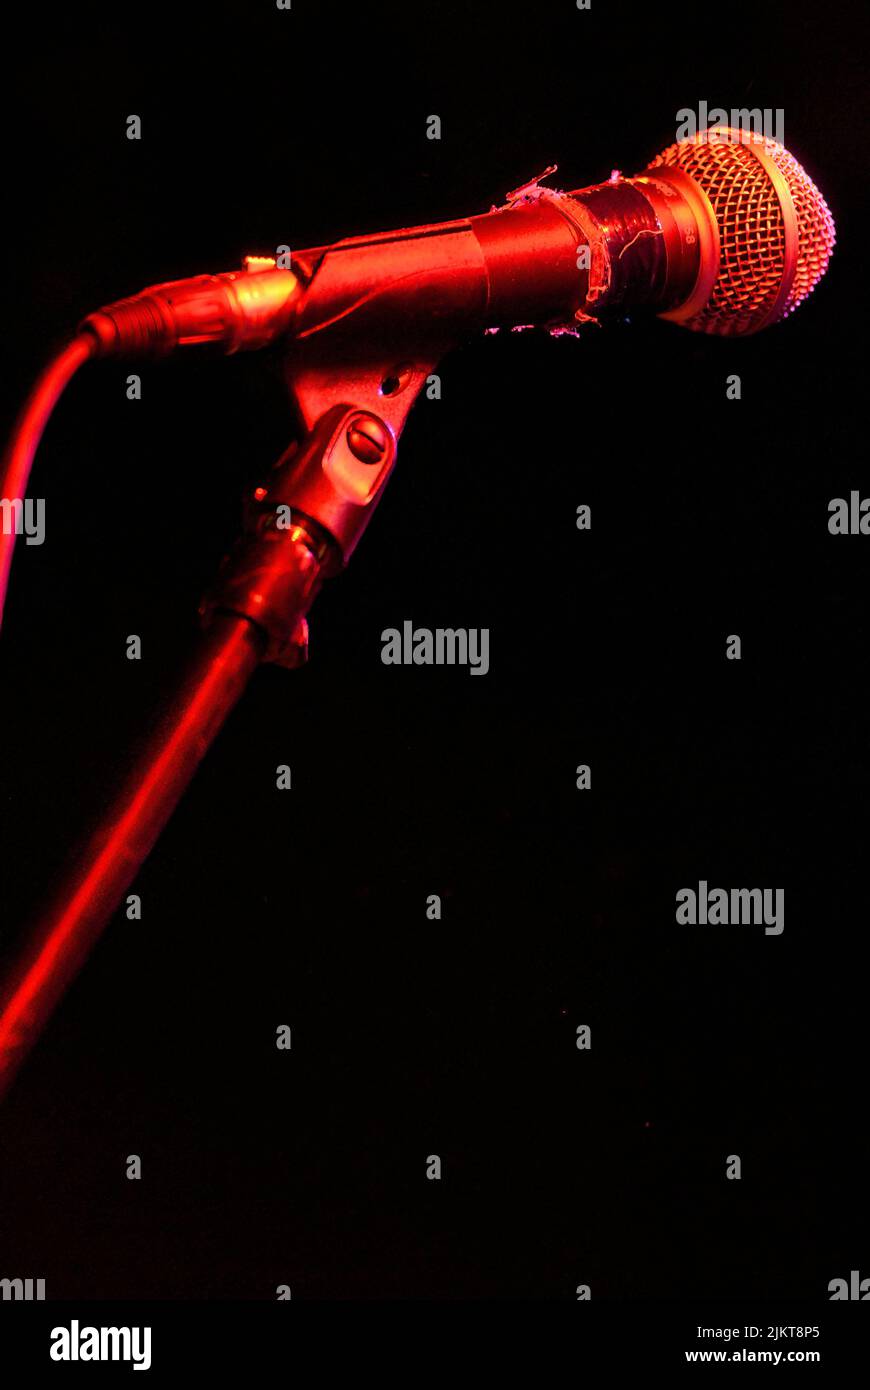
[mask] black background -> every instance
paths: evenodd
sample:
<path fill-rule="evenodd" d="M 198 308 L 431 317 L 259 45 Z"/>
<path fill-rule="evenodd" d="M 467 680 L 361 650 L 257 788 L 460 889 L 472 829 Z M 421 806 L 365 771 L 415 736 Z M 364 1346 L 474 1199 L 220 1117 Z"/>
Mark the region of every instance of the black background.
<path fill-rule="evenodd" d="M 783 107 L 786 144 L 823 188 L 838 226 L 838 247 L 824 283 L 789 322 L 745 341 L 714 340 L 643 318 L 557 342 L 541 332 L 481 338 L 443 361 L 441 401 L 418 401 L 402 439 L 400 465 L 348 572 L 317 600 L 308 669 L 259 671 L 138 880 L 142 922 L 118 916 L 34 1053 L 0 1114 L 0 1277 L 45 1277 L 49 1298 L 272 1299 L 282 1283 L 298 1298 L 572 1298 L 580 1282 L 597 1298 L 826 1297 L 830 1279 L 870 1269 L 866 1208 L 867 539 L 829 536 L 827 501 L 866 486 L 858 294 L 866 112 L 860 6 L 796 3 L 710 9 L 610 3 L 363 5 L 294 0 L 291 12 L 240 2 L 180 8 L 40 6 L 7 50 L 15 72 L 3 99 L 6 428 L 49 347 L 88 310 L 152 282 L 238 265 L 241 254 L 484 211 L 553 161 L 566 188 L 637 170 L 674 138 L 679 107 Z M 150 723 L 196 633 L 196 604 L 237 528 L 241 493 L 286 446 L 295 428 L 275 355 L 206 361 L 192 353 L 143 370 L 143 400 L 125 400 L 126 365 L 88 367 L 60 406 L 38 458 L 31 493 L 47 498 L 47 544 L 18 549 L 3 643 L 2 939 L 9 950 L 80 829 L 100 809 L 135 734 Z M 491 673 L 382 666 L 380 632 L 409 618 L 420 626 L 490 627 Z M 674 893 L 703 877 L 712 885 L 784 887 L 786 930 L 676 927 Z M 578 763 L 592 765 L 592 792 L 574 790 Z M 742 1156 L 743 1180 L 725 1181 L 726 1155 Z M 740 373 L 744 399 L 726 402 L 725 378 Z M 292 766 L 293 791 L 275 790 L 276 766 Z M 592 532 L 576 532 L 578 504 L 592 505 Z M 143 637 L 143 661 L 124 658 L 129 633 Z M 143 117 L 142 142 L 124 138 L 129 113 Z M 743 660 L 725 661 L 729 633 L 741 634 Z M 443 921 L 425 918 L 430 893 L 443 895 Z M 280 1023 L 293 1028 L 292 1053 L 274 1047 Z M 125 1179 L 130 1153 L 142 1155 L 143 1181 Z M 574 1047 L 580 1023 L 592 1025 L 592 1052 Z M 442 1182 L 424 1177 L 431 1153 L 442 1156 Z M 430 113 L 444 122 L 441 142 L 425 139 Z"/>

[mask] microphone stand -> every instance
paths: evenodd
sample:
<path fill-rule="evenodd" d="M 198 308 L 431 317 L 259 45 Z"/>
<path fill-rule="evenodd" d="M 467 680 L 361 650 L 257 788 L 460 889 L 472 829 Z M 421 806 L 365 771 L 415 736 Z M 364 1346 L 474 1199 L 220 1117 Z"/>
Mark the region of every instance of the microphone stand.
<path fill-rule="evenodd" d="M 329 408 L 302 442 L 293 444 L 275 466 L 267 486 L 257 488 L 247 503 L 244 533 L 223 562 L 214 587 L 200 608 L 205 630 L 188 671 L 122 789 L 27 939 L 0 989 L 0 1099 L 5 1094 L 21 1064 L 135 878 L 208 749 L 261 660 L 292 668 L 307 660 L 307 612 L 324 578 L 340 570 L 364 529 L 395 460 L 394 431 L 371 412 L 341 405 Z"/>
<path fill-rule="evenodd" d="M 343 569 L 371 518 L 396 460 L 396 444 L 410 410 L 437 362 L 466 333 L 468 305 L 485 299 L 480 249 L 466 222 L 428 229 L 445 236 L 421 236 L 421 229 L 384 238 L 352 239 L 327 251 L 302 252 L 295 267 L 304 289 L 292 338 L 283 351 L 286 378 L 304 433 L 278 460 L 266 482 L 246 500 L 244 532 L 221 566 L 214 588 L 199 608 L 206 631 L 189 671 L 123 789 L 24 944 L 20 956 L 0 986 L 0 1099 L 130 886 L 217 733 L 261 660 L 293 669 L 307 659 L 307 612 L 324 580 Z M 445 295 L 442 268 L 450 269 L 449 294 Z"/>

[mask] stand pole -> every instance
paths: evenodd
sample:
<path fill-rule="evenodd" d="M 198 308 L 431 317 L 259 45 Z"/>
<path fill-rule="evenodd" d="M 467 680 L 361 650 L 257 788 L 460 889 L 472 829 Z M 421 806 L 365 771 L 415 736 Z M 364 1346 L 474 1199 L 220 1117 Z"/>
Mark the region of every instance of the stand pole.
<path fill-rule="evenodd" d="M 247 620 L 234 614 L 217 614 L 202 641 L 180 691 L 145 747 L 120 794 L 57 893 L 53 903 L 30 936 L 3 987 L 0 1002 L 0 1099 L 5 1093 L 20 1066 L 138 872 L 226 718 L 242 694 L 263 653 L 264 636 Z"/>

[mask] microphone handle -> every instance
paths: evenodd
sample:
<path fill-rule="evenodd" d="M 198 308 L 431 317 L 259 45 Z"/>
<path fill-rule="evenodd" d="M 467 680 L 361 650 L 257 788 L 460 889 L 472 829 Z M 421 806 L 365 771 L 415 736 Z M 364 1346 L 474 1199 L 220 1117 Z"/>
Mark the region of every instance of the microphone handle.
<path fill-rule="evenodd" d="M 382 332 L 415 336 L 409 327 L 415 325 L 420 339 L 450 345 L 469 333 L 497 327 L 572 325 L 612 308 L 649 306 L 661 313 L 682 316 L 682 306 L 706 294 L 718 268 L 718 241 L 712 208 L 699 186 L 679 168 L 667 167 L 630 179 L 614 178 L 605 183 L 563 194 L 534 184 L 506 206 L 472 218 L 353 238 L 295 253 L 293 262 L 302 286 L 290 339 L 302 352 L 326 329 L 349 344 L 373 340 Z"/>

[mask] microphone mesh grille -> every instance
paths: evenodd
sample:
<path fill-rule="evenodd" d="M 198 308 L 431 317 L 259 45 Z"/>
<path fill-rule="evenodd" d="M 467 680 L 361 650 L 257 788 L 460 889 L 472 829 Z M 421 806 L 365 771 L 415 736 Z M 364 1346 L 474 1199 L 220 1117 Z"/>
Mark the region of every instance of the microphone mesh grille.
<path fill-rule="evenodd" d="M 824 199 L 797 160 L 773 139 L 721 126 L 667 147 L 649 166 L 677 165 L 705 190 L 717 220 L 720 240 L 720 267 L 707 304 L 686 326 L 710 333 L 730 335 L 750 333 L 774 320 L 770 318 L 788 271 L 785 221 L 777 191 L 767 170 L 753 152 L 755 145 L 772 161 L 784 179 L 793 204 L 797 226 L 797 254 L 792 283 L 775 319 L 787 316 L 807 297 L 826 270 L 835 241 L 834 221 Z"/>

